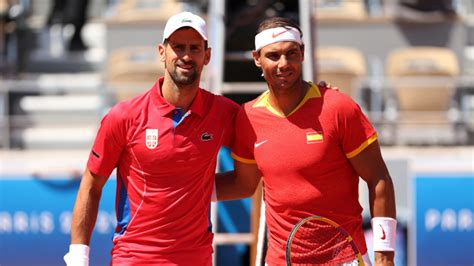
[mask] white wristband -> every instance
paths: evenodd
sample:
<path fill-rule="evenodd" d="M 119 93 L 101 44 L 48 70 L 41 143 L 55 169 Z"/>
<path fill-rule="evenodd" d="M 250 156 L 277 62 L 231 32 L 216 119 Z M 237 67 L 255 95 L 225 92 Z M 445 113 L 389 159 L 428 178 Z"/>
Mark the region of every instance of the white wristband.
<path fill-rule="evenodd" d="M 216 202 L 218 201 L 217 197 L 216 186 L 216 184 L 214 180 L 213 186 L 213 190 L 211 196 L 211 202 Z"/>
<path fill-rule="evenodd" d="M 69 247 L 69 251 L 64 257 L 64 262 L 65 260 L 67 266 L 89 266 L 89 254 L 90 250 L 89 246 L 82 244 L 71 244 Z"/>
<path fill-rule="evenodd" d="M 371 220 L 373 235 L 373 251 L 395 251 L 396 239 L 396 226 L 397 222 L 395 219 L 388 217 L 375 217 Z"/>

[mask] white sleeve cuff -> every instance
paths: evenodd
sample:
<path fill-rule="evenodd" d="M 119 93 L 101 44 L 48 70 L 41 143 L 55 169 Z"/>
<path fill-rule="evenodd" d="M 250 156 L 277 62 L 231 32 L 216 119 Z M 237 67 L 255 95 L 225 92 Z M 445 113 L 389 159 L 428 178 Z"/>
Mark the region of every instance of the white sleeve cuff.
<path fill-rule="evenodd" d="M 396 227 L 397 221 L 390 217 L 375 217 L 371 220 L 373 235 L 373 251 L 395 251 L 396 239 Z"/>

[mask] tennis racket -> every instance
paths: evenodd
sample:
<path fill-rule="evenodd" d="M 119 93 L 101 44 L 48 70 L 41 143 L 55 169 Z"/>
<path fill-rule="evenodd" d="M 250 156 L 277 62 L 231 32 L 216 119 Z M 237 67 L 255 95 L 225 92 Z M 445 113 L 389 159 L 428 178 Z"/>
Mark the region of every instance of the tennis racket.
<path fill-rule="evenodd" d="M 335 222 L 329 219 L 319 216 L 312 216 L 303 219 L 296 224 L 289 235 L 286 246 L 286 261 L 288 266 L 305 265 L 364 265 L 361 254 L 350 235 L 340 226 Z"/>

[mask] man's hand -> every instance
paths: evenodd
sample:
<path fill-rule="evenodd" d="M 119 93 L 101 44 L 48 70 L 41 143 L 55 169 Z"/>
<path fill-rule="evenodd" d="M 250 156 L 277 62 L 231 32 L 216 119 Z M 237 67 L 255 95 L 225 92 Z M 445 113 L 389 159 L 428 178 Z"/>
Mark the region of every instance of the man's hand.
<path fill-rule="evenodd" d="M 339 88 L 337 87 L 331 87 L 330 83 L 328 83 L 324 81 L 320 81 L 318 84 L 319 88 L 320 87 L 331 89 L 338 91 L 339 91 Z"/>

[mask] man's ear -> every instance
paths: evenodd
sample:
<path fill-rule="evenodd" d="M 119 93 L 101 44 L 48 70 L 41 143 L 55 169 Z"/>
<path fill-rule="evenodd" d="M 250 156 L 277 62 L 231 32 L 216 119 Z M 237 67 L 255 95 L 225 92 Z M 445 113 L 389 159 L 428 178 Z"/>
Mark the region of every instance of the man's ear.
<path fill-rule="evenodd" d="M 303 43 L 301 46 L 300 44 L 300 47 L 302 55 L 302 60 L 304 61 L 305 54 L 304 51 L 305 51 L 304 48 L 305 48 Z"/>
<path fill-rule="evenodd" d="M 160 60 L 161 62 L 165 62 L 165 45 L 161 44 L 159 44 L 157 48 L 158 48 L 158 53 L 160 57 Z"/>
<path fill-rule="evenodd" d="M 211 49 L 210 47 L 206 49 L 205 53 L 205 57 L 204 64 L 207 65 L 208 65 L 211 59 Z"/>
<path fill-rule="evenodd" d="M 260 59 L 260 55 L 257 51 L 253 50 L 252 53 L 252 57 L 253 55 L 254 62 L 257 67 L 261 68 Z"/>

